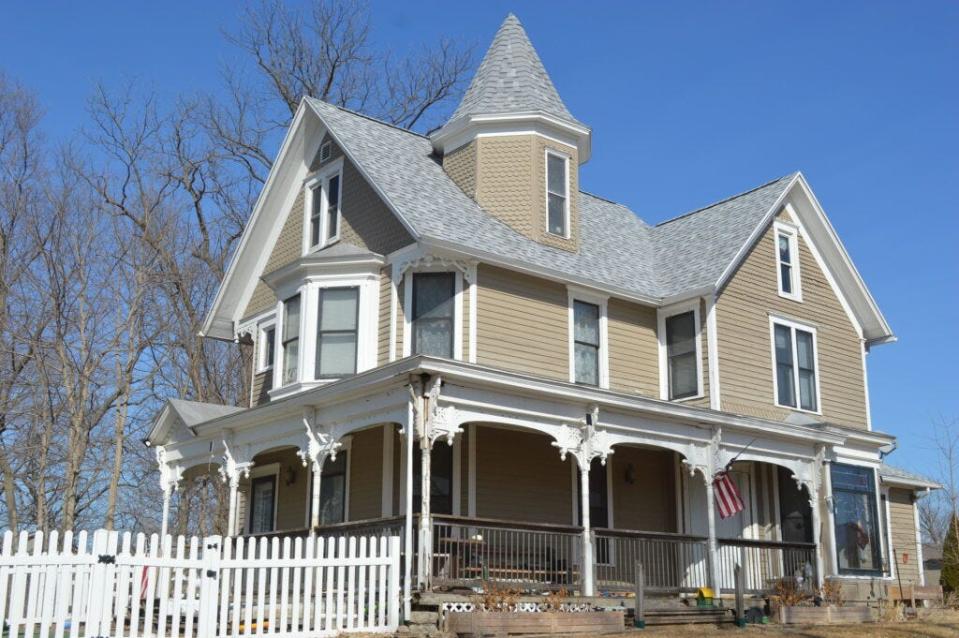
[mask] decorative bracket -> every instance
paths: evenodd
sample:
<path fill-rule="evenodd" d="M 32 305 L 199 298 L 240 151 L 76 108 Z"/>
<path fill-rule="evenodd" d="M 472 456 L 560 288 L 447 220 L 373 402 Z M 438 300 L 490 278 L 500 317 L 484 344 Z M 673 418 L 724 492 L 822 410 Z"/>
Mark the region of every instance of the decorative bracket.
<path fill-rule="evenodd" d="M 604 466 L 608 457 L 613 453 L 611 439 L 606 432 L 598 429 L 599 421 L 599 410 L 597 405 L 591 405 L 586 416 L 578 427 L 565 425 L 561 426 L 555 440 L 552 445 L 559 449 L 561 460 L 565 461 L 568 454 L 575 457 L 581 469 L 587 469 L 594 458 L 599 458 Z"/>
<path fill-rule="evenodd" d="M 397 280 L 403 276 L 407 271 L 412 270 L 430 269 L 436 267 L 459 270 L 467 283 L 473 283 L 475 278 L 475 262 L 448 258 L 429 254 L 425 254 L 400 262 L 397 272 Z"/>
<path fill-rule="evenodd" d="M 457 434 L 461 434 L 464 430 L 457 424 L 457 409 L 453 406 L 440 406 L 439 402 L 442 383 L 441 377 L 435 376 L 432 380 L 427 396 L 428 402 L 428 411 L 425 423 L 426 433 L 431 447 L 439 438 L 445 438 L 448 445 L 452 446 Z"/>
<path fill-rule="evenodd" d="M 171 465 L 167 460 L 166 450 L 164 446 L 157 446 L 155 449 L 156 459 L 160 474 L 160 483 L 161 489 L 165 492 L 176 491 L 182 478 L 183 468 L 178 465 Z"/>
<path fill-rule="evenodd" d="M 334 434 L 331 427 L 324 427 L 316 423 L 316 412 L 314 408 L 304 409 L 303 421 L 306 431 L 307 442 L 306 449 L 297 450 L 297 454 L 305 468 L 310 463 L 319 466 L 328 457 L 335 462 L 337 452 L 342 445 Z"/>

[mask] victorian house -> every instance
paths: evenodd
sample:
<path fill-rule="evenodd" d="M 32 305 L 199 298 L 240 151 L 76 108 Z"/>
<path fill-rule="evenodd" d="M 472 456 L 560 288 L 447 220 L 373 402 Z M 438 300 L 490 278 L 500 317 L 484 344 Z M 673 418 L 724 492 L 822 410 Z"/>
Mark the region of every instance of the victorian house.
<path fill-rule="evenodd" d="M 578 171 L 592 156 L 591 129 L 565 106 L 519 21 L 512 15 L 502 24 L 458 108 L 442 127 L 425 136 L 313 99 L 301 101 L 203 328 L 204 337 L 252 345 L 254 362 L 248 406 L 225 407 L 171 399 L 157 419 L 148 441 L 156 450 L 166 502 L 178 482 L 200 473 L 219 472 L 229 483 L 229 533 L 237 535 L 399 534 L 404 541 L 406 596 L 500 579 L 537 591 L 563 586 L 586 595 L 631 589 L 637 561 L 645 563 L 648 586 L 668 593 L 731 588 L 734 564 L 742 564 L 750 591 L 763 591 L 778 578 L 843 579 L 849 598 L 866 598 L 895 577 L 922 584 L 915 499 L 933 484 L 883 464 L 896 439 L 873 427 L 866 368 L 869 351 L 896 339 L 804 176 L 798 171 L 661 223 L 647 223 L 627 207 L 582 190 Z M 717 507 L 717 477 L 736 486 L 742 503 L 731 512 Z"/>

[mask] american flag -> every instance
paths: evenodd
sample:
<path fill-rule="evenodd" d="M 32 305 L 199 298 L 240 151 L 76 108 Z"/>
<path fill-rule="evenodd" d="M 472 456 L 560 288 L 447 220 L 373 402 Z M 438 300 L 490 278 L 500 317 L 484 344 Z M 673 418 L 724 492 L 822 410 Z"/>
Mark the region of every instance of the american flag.
<path fill-rule="evenodd" d="M 728 472 L 723 471 L 717 474 L 714 479 L 714 488 L 717 507 L 721 518 L 726 519 L 731 517 L 744 510 L 744 504 L 738 488 L 735 482 Z"/>

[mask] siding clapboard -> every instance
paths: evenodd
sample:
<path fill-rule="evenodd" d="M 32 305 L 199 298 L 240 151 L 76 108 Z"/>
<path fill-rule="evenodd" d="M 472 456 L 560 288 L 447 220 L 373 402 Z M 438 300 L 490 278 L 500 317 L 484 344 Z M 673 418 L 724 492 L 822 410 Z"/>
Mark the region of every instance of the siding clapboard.
<path fill-rule="evenodd" d="M 917 552 L 914 506 L 912 502 L 912 494 L 909 490 L 892 488 L 889 491 L 888 506 L 893 548 L 896 554 L 898 573 L 904 586 L 908 584 L 919 585 L 919 568 Z"/>

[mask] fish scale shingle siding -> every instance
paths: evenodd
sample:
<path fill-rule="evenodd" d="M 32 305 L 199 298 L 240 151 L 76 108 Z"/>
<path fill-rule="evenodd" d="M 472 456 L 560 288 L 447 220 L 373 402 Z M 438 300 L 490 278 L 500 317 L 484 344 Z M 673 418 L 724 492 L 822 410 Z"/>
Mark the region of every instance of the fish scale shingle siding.
<path fill-rule="evenodd" d="M 443 165 L 444 169 L 450 177 L 468 197 L 475 197 L 476 189 L 477 155 L 476 151 L 477 143 L 473 141 L 443 156 Z"/>
<path fill-rule="evenodd" d="M 860 338 L 803 238 L 799 242 L 799 255 L 802 303 L 779 297 L 774 246 L 774 228 L 770 225 L 721 293 L 716 303 L 722 407 L 724 411 L 782 420 L 792 411 L 774 405 L 773 367 L 769 321 L 770 314 L 810 324 L 817 329 L 818 360 L 820 380 L 822 418 L 833 423 L 863 428 L 867 425 L 865 382 Z"/>

